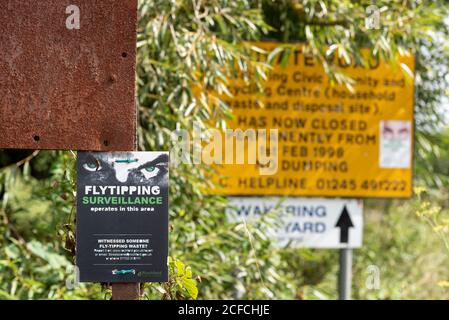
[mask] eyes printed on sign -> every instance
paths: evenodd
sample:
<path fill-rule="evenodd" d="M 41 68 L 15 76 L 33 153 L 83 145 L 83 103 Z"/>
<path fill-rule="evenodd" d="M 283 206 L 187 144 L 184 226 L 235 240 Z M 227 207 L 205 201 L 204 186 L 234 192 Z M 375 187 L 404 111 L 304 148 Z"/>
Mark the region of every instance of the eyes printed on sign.
<path fill-rule="evenodd" d="M 166 166 L 167 168 L 168 163 L 165 157 L 163 156 L 159 156 L 159 157 L 153 160 L 148 162 L 141 166 L 136 169 L 142 173 L 146 179 L 149 179 L 155 177 L 159 175 L 163 175 L 168 172 L 167 171 Z"/>
<path fill-rule="evenodd" d="M 100 160 L 94 157 L 90 157 L 83 165 L 83 168 L 88 171 L 92 172 L 96 171 L 100 171 L 102 168 Z"/>
<path fill-rule="evenodd" d="M 399 138 L 406 137 L 408 136 L 410 132 L 409 128 L 403 125 L 397 125 L 393 123 L 389 123 L 388 121 L 385 121 L 382 129 L 382 133 L 385 138 L 390 138 L 388 139 L 395 138 Z"/>
<path fill-rule="evenodd" d="M 146 180 L 159 176 L 163 175 L 167 172 L 167 168 L 168 163 L 166 158 L 161 156 L 151 161 L 146 162 L 142 165 L 136 167 L 136 164 L 138 164 L 139 159 L 116 159 L 110 163 L 104 162 L 104 160 L 99 159 L 91 154 L 85 161 L 82 166 L 86 171 L 91 172 L 100 172 L 107 169 L 109 167 L 115 168 L 118 164 L 119 166 L 128 165 L 134 165 L 134 167 L 129 168 L 125 169 L 128 173 L 133 172 L 141 174 Z"/>
<path fill-rule="evenodd" d="M 141 170 L 145 177 L 147 179 L 151 178 L 155 176 L 159 173 L 160 169 L 154 166 L 150 166 L 146 167 Z"/>

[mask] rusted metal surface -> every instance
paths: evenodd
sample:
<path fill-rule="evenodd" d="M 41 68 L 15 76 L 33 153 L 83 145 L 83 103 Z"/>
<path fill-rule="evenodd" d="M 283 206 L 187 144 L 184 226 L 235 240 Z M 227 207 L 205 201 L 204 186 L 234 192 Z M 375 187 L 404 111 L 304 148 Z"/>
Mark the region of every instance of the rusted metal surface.
<path fill-rule="evenodd" d="M 137 0 L 103 1 L 81 0 L 0 0 L 0 148 L 98 150 L 134 150 L 136 142 L 135 72 Z M 69 30 L 66 25 L 67 17 L 66 8 L 73 4 L 80 8 L 80 29 Z"/>
<path fill-rule="evenodd" d="M 139 300 L 140 298 L 140 284 L 136 283 L 116 283 L 112 284 L 112 299 L 115 300 Z"/>

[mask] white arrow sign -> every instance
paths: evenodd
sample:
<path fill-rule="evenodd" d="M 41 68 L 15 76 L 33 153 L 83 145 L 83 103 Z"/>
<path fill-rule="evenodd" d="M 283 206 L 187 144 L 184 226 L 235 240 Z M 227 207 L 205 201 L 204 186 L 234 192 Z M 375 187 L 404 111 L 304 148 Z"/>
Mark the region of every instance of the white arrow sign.
<path fill-rule="evenodd" d="M 270 233 L 279 247 L 335 248 L 357 248 L 362 246 L 363 222 L 363 205 L 362 201 L 350 199 L 301 198 L 300 198 L 259 197 L 230 197 L 229 206 L 226 211 L 228 218 L 233 222 L 245 220 L 249 224 L 263 217 L 269 217 L 280 218 L 277 224 Z"/>

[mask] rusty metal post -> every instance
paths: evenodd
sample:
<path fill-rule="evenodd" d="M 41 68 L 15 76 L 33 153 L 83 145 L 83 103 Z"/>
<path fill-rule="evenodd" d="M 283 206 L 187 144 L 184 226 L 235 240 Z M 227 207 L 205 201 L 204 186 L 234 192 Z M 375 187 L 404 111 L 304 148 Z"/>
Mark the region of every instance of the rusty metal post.
<path fill-rule="evenodd" d="M 0 66 L 0 148 L 22 149 L 81 150 L 98 151 L 131 150 L 136 142 L 135 135 L 136 130 L 135 93 L 137 0 L 116 1 L 66 0 L 47 0 L 35 1 L 9 0 L 0 2 L 0 45 L 1 49 Z M 80 27 L 72 29 L 67 26 L 70 16 L 67 12 L 70 3 L 79 10 Z"/>
<path fill-rule="evenodd" d="M 113 283 L 112 286 L 112 300 L 140 300 L 141 294 L 141 284 L 139 283 Z M 137 144 L 137 142 L 134 146 L 134 151 L 138 151 Z M 137 106 L 135 106 L 136 110 L 136 118 L 135 120 L 137 124 Z M 137 131 L 136 133 L 136 142 L 137 140 Z"/>
<path fill-rule="evenodd" d="M 112 286 L 112 300 L 139 300 L 140 298 L 140 284 L 138 283 L 113 283 Z"/>

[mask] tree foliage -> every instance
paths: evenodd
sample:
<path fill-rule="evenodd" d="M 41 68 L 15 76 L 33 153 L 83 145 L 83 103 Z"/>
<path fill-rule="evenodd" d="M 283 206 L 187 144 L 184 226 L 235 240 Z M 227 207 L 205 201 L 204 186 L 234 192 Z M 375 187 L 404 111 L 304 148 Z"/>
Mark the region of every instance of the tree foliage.
<path fill-rule="evenodd" d="M 446 170 L 429 175 L 432 170 L 423 159 L 445 154 L 437 145 L 447 146 L 447 141 L 435 140 L 442 124 L 441 98 L 447 91 L 447 67 L 448 57 L 446 16 L 448 7 L 445 1 L 404 0 L 375 1 L 380 13 L 380 29 L 367 29 L 365 22 L 370 1 L 268 0 L 181 0 L 139 0 L 137 90 L 139 114 L 139 150 L 170 150 L 173 145 L 170 134 L 177 129 L 192 129 L 194 122 L 204 128 L 212 126 L 224 128 L 228 119 L 232 118 L 232 110 L 217 96 L 207 93 L 229 94 L 227 87 L 229 77 L 238 72 L 254 75 L 256 80 L 263 78 L 268 64 L 253 60 L 255 48 L 248 42 L 267 39 L 289 42 L 305 41 L 335 81 L 351 84 L 345 73 L 329 63 L 329 56 L 337 54 L 341 59 L 363 61 L 359 49 L 363 47 L 393 63 L 396 55 L 411 52 L 417 56 L 416 80 L 417 180 L 430 186 L 446 186 Z M 254 225 L 228 223 L 224 214 L 226 199 L 204 193 L 211 186 L 206 175 L 212 171 L 207 166 L 184 163 L 170 168 L 170 282 L 166 284 L 145 284 L 145 298 L 184 299 L 207 298 L 293 298 L 334 297 L 336 293 L 328 289 L 305 290 L 327 282 L 333 270 L 336 255 L 308 250 L 274 250 L 264 231 L 273 222 L 268 219 Z M 97 284 L 70 286 L 75 250 L 75 153 L 58 151 L 29 151 L 5 150 L 0 152 L 0 275 L 0 298 L 45 298 L 102 299 L 111 297 L 108 287 Z"/>

